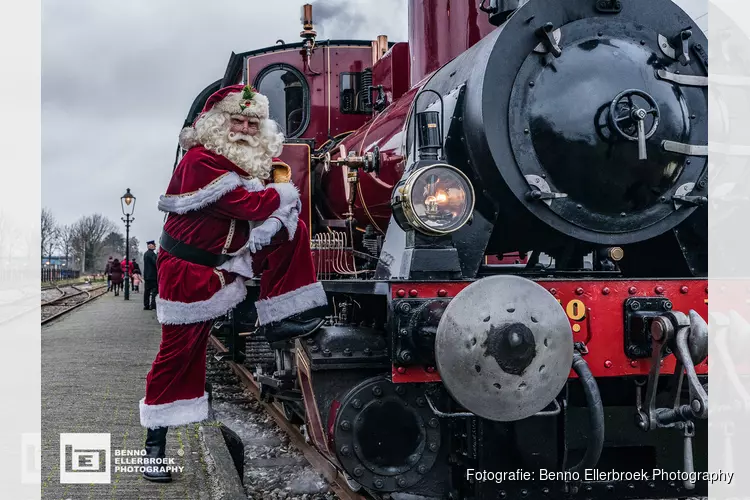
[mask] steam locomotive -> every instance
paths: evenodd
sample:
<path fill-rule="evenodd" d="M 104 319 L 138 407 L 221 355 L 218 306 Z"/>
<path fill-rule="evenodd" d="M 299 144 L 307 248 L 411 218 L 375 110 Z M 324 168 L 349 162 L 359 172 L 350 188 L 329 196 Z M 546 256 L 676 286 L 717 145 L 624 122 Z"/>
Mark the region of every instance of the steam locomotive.
<path fill-rule="evenodd" d="M 302 41 L 231 55 L 225 74 L 196 97 L 185 122 L 192 123 L 210 94 L 228 84 L 251 83 L 270 99 L 271 113 L 287 137 L 282 156 L 300 190 L 318 275 L 330 299 L 326 325 L 310 337 L 271 345 L 253 332 L 258 283 L 248 282 L 248 299 L 215 325 L 214 334 L 228 346 L 230 358 L 250 367 L 265 399 L 282 407 L 290 421 L 302 426 L 315 447 L 345 475 L 351 487 L 375 497 L 444 499 L 535 498 L 671 498 L 707 495 L 707 482 L 686 472 L 707 470 L 707 39 L 686 13 L 668 0 L 409 0 L 409 42 L 317 40 L 310 4 L 303 7 Z"/>

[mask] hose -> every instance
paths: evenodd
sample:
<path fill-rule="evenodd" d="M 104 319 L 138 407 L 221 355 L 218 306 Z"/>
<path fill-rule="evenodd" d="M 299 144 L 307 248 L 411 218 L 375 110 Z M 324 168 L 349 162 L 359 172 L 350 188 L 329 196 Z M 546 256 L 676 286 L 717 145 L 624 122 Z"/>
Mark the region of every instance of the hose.
<path fill-rule="evenodd" d="M 598 462 L 602 452 L 604 444 L 604 415 L 601 397 L 597 383 L 582 355 L 576 351 L 574 352 L 572 368 L 576 372 L 583 387 L 589 410 L 589 420 L 591 431 L 588 441 L 586 451 L 581 461 L 576 465 L 569 469 L 569 472 L 576 472 L 580 473 L 585 469 L 594 467 Z"/>

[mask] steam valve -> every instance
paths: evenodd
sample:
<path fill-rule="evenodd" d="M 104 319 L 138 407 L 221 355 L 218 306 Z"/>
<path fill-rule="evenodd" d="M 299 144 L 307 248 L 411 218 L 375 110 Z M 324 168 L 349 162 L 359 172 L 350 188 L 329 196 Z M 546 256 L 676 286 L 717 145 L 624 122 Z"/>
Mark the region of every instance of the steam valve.
<path fill-rule="evenodd" d="M 631 89 L 620 93 L 611 101 L 609 113 L 610 123 L 613 130 L 626 139 L 632 141 L 637 141 L 640 160 L 647 160 L 646 142 L 657 130 L 659 123 L 659 108 L 653 97 L 644 91 Z M 635 103 L 634 97 L 638 97 L 647 103 L 648 108 L 642 108 Z M 653 115 L 653 120 L 647 132 L 645 122 L 648 115 Z M 635 133 L 631 130 L 635 124 Z"/>
<path fill-rule="evenodd" d="M 339 159 L 332 160 L 330 152 L 325 154 L 323 158 L 324 168 L 326 172 L 330 170 L 330 165 L 343 165 L 355 170 L 361 168 L 367 173 L 374 172 L 379 172 L 379 166 L 380 158 L 379 149 L 376 145 L 372 150 L 360 156 L 353 152 L 347 152 L 345 146 L 339 145 Z"/>

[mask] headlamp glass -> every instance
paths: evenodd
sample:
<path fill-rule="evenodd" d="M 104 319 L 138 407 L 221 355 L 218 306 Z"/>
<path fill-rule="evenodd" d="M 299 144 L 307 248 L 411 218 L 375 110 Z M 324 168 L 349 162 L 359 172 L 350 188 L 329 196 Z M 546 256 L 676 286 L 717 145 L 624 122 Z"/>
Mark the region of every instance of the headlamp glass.
<path fill-rule="evenodd" d="M 406 201 L 408 206 L 405 211 L 410 223 L 424 232 L 435 234 L 446 234 L 461 228 L 469 219 L 474 209 L 474 194 L 471 184 L 464 174 L 454 167 L 447 165 L 436 165 L 417 170 L 407 182 L 405 188 Z"/>

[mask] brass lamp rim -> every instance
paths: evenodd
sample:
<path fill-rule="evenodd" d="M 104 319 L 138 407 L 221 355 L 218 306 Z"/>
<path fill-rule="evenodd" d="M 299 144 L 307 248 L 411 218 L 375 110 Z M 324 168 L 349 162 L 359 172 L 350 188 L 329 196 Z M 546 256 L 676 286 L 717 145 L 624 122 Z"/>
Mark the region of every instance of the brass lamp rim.
<path fill-rule="evenodd" d="M 466 175 L 455 166 L 443 163 L 438 163 L 425 166 L 420 168 L 411 173 L 403 185 L 398 191 L 404 216 L 409 224 L 416 229 L 426 234 L 435 236 L 446 235 L 456 231 L 465 225 L 473 214 L 475 202 L 475 194 L 472 183 Z M 467 211 L 455 228 L 448 230 L 441 230 L 430 227 L 423 223 L 420 218 L 416 215 L 412 202 L 412 191 L 416 183 L 427 171 L 436 168 L 444 168 L 455 172 L 465 183 L 465 189 L 470 198 Z"/>

